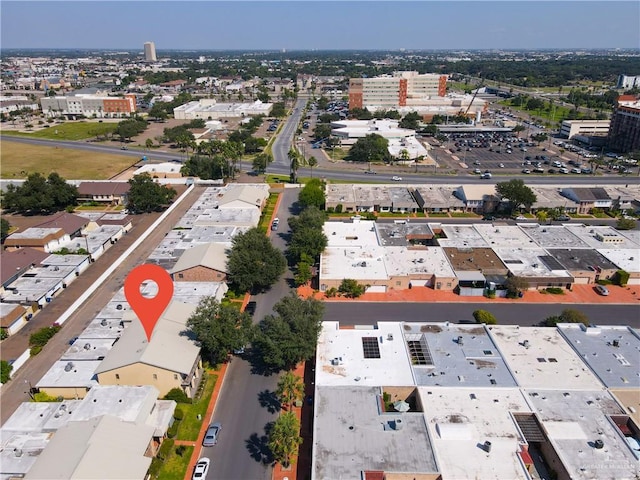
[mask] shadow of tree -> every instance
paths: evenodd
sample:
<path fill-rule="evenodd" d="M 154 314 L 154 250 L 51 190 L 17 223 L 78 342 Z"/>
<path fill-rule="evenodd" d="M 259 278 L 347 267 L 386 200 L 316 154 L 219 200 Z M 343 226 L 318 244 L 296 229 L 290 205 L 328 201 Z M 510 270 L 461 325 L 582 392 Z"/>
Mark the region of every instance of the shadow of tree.
<path fill-rule="evenodd" d="M 275 392 L 268 390 L 264 390 L 258 393 L 258 398 L 259 402 L 262 407 L 267 409 L 269 413 L 276 413 L 280 411 L 282 407 L 280 402 Z"/>
<path fill-rule="evenodd" d="M 265 465 L 274 464 L 274 459 L 268 445 L 268 435 L 273 425 L 273 421 L 265 425 L 265 433 L 261 435 L 254 433 L 245 441 L 246 447 L 252 459 Z"/>

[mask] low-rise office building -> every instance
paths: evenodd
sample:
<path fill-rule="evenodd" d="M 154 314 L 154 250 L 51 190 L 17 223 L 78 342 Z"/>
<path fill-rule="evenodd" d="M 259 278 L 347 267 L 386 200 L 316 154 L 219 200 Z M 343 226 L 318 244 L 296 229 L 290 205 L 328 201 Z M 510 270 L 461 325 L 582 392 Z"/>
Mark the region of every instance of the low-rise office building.
<path fill-rule="evenodd" d="M 109 96 L 105 94 L 78 94 L 65 96 L 42 97 L 40 101 L 43 113 L 51 118 L 60 115 L 71 117 L 75 117 L 79 116 L 99 118 L 116 118 L 127 117 L 136 112 L 136 98 L 134 94 L 126 94 L 122 96 Z"/>
<path fill-rule="evenodd" d="M 183 105 L 174 108 L 174 118 L 184 120 L 198 119 L 211 120 L 215 120 L 223 118 L 242 118 L 248 116 L 269 115 L 273 106 L 273 103 L 262 103 L 259 99 L 251 103 L 219 103 L 214 99 L 201 99 L 201 100 L 189 102 Z"/>
<path fill-rule="evenodd" d="M 598 136 L 602 136 L 606 137 L 609 131 L 610 125 L 610 120 L 563 120 L 561 124 L 560 134 L 566 138 L 571 139 L 577 135 Z"/>

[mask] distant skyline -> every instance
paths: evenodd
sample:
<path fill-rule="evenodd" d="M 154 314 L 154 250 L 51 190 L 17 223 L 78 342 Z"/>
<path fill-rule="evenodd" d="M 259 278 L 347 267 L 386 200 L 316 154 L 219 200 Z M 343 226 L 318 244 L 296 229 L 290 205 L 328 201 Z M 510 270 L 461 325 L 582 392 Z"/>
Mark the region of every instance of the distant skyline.
<path fill-rule="evenodd" d="M 315 1 L 311 0 L 210 2 L 120 1 L 106 2 L 8 1 L 0 2 L 1 48 L 143 49 L 144 42 L 153 41 L 158 51 L 175 49 L 194 50 L 379 50 L 483 49 L 555 49 L 640 48 L 640 1 L 479 1 Z"/>

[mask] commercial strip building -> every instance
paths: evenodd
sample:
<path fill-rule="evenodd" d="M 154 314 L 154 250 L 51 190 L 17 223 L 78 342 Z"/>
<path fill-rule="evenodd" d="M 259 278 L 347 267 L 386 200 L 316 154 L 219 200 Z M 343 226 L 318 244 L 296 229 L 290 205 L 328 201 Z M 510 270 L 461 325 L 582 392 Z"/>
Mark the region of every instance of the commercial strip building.
<path fill-rule="evenodd" d="M 369 221 L 355 217 L 346 222 L 330 221 L 325 223 L 323 229 L 329 243 L 320 258 L 319 287 L 321 291 L 339 287 L 344 279 L 352 279 L 367 287 L 367 292 L 383 292 L 421 287 L 454 291 L 465 296 L 483 296 L 489 288 L 498 296 L 506 296 L 504 285 L 509 276 L 524 278 L 531 290 L 552 287 L 570 288 L 574 284 L 593 284 L 599 280 L 612 279 L 619 269 L 629 273 L 628 285 L 640 285 L 640 264 L 636 261 L 640 256 L 640 238 L 627 237 L 608 227 L 566 224 L 552 226 L 533 224 L 508 225 L 503 223 L 449 224 L 414 222 L 410 220 L 397 220 L 389 223 Z"/>
<path fill-rule="evenodd" d="M 543 478 L 555 474 L 558 479 L 631 479 L 638 470 L 640 455 L 640 431 L 635 414 L 640 388 L 633 382 L 610 393 L 588 363 L 592 355 L 606 356 L 612 347 L 610 338 L 584 348 L 580 342 L 565 338 L 565 327 L 590 337 L 621 335 L 631 351 L 640 348 L 640 336 L 632 329 L 614 326 L 610 331 L 594 332 L 584 326 L 534 327 L 466 325 L 393 321 L 342 330 L 338 322 L 324 322 L 316 351 L 312 478 L 415 479 L 425 480 L 482 478 L 517 479 Z M 611 377 L 623 376 L 640 368 L 637 354 L 628 364 L 607 362 Z"/>
<path fill-rule="evenodd" d="M 353 213 L 364 212 L 390 212 L 394 211 L 434 213 L 463 211 L 481 214 L 494 213 L 500 209 L 502 201 L 498 195 L 493 184 L 391 184 L 328 184 L 325 189 L 326 205 L 327 209 L 336 209 L 340 204 L 343 212 Z M 535 193 L 537 200 L 529 210 L 534 213 L 542 209 L 559 208 L 568 213 L 590 213 L 593 208 L 604 210 L 615 209 L 640 211 L 640 185 L 631 183 L 627 185 L 614 186 L 584 185 L 580 187 L 568 187 L 560 185 L 531 186 L 531 190 Z M 405 198 L 402 206 L 394 203 L 393 198 Z"/>
<path fill-rule="evenodd" d="M 79 116 L 101 118 L 118 118 L 127 117 L 136 112 L 136 98 L 135 94 L 127 94 L 120 96 L 109 96 L 105 94 L 75 94 L 75 95 L 44 97 L 40 99 L 41 106 L 43 114 L 49 117 L 53 117 L 61 115 L 69 117 L 75 117 Z"/>

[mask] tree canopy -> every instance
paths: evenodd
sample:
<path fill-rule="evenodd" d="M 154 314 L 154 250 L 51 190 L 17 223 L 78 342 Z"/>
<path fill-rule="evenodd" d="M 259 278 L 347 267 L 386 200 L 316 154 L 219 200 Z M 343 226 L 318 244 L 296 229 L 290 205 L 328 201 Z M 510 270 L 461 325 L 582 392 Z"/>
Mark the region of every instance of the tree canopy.
<path fill-rule="evenodd" d="M 207 356 L 215 363 L 219 363 L 225 360 L 229 352 L 244 347 L 251 339 L 252 326 L 250 316 L 246 313 L 242 312 L 230 305 L 221 304 L 213 297 L 205 297 L 200 302 L 197 308 L 187 321 L 187 326 L 194 335 Z"/>
<path fill-rule="evenodd" d="M 418 130 L 420 126 L 420 122 L 422 121 L 422 117 L 416 112 L 408 112 L 402 119 L 399 124 L 399 127 L 414 130 Z"/>
<path fill-rule="evenodd" d="M 229 279 L 238 291 L 259 291 L 267 288 L 274 284 L 284 272 L 286 268 L 286 261 L 282 253 L 273 246 L 262 230 L 256 227 L 234 237 L 232 241 L 232 246 L 228 258 L 227 265 Z"/>
<path fill-rule="evenodd" d="M 58 211 L 75 204 L 78 196 L 78 191 L 76 187 L 68 183 L 54 171 L 46 178 L 39 173 L 30 174 L 25 182 L 19 186 L 9 184 L 3 198 L 3 207 L 8 211 L 23 214 L 49 214 Z"/>
<path fill-rule="evenodd" d="M 309 264 L 313 264 L 326 247 L 328 242 L 327 238 L 324 234 L 322 229 L 326 216 L 324 212 L 313 205 L 304 209 L 298 217 L 291 217 L 288 222 L 292 232 L 288 250 L 288 254 L 291 259 L 292 263 L 297 263 L 307 258 Z"/>
<path fill-rule="evenodd" d="M 269 432 L 269 438 L 268 445 L 275 460 L 287 468 L 290 464 L 291 458 L 298 450 L 299 446 L 302 442 L 302 438 L 299 435 L 300 427 L 300 423 L 295 413 L 290 411 L 280 415 L 273 425 Z"/>
<path fill-rule="evenodd" d="M 557 316 L 551 316 L 545 319 L 543 323 L 547 326 L 555 326 L 559 323 L 581 323 L 585 325 L 585 326 L 589 326 L 589 321 L 587 315 L 581 311 L 574 309 L 565 309 Z"/>
<path fill-rule="evenodd" d="M 511 211 L 518 210 L 522 206 L 528 209 L 536 202 L 537 198 L 531 189 L 525 185 L 523 181 L 519 179 L 513 179 L 506 182 L 500 182 L 496 184 L 496 192 L 504 199 L 509 200 Z"/>
<path fill-rule="evenodd" d="M 325 204 L 325 200 L 324 185 L 322 181 L 318 179 L 311 179 L 300 192 L 298 199 L 301 205 L 305 207 L 313 206 L 322 209 Z"/>
<path fill-rule="evenodd" d="M 391 159 L 388 150 L 388 140 L 377 134 L 370 134 L 357 140 L 350 150 L 345 160 L 356 162 L 378 162 Z"/>
<path fill-rule="evenodd" d="M 274 307 L 275 315 L 267 315 L 260 323 L 253 341 L 253 345 L 260 353 L 265 364 L 272 369 L 277 370 L 293 367 L 301 361 L 311 359 L 315 353 L 316 345 L 321 329 L 321 324 L 325 306 L 319 301 L 313 298 L 302 299 L 292 292 L 289 296 L 282 298 Z"/>
<path fill-rule="evenodd" d="M 174 189 L 154 182 L 153 178 L 147 173 L 136 175 L 129 180 L 130 188 L 128 196 L 127 207 L 131 213 L 147 213 L 160 210 L 171 202 L 177 193 Z"/>
<path fill-rule="evenodd" d="M 4 242 L 5 239 L 8 235 L 11 228 L 10 222 L 5 219 L 6 218 L 1 218 L 0 221 L 0 241 Z"/>

